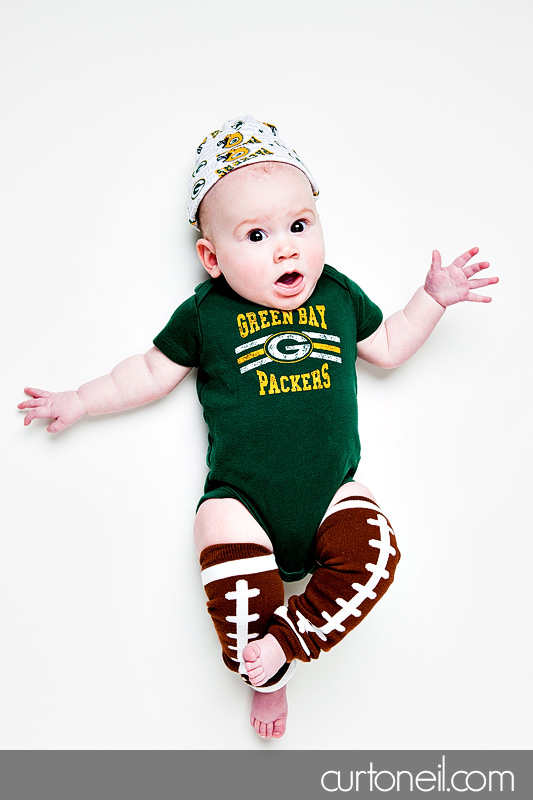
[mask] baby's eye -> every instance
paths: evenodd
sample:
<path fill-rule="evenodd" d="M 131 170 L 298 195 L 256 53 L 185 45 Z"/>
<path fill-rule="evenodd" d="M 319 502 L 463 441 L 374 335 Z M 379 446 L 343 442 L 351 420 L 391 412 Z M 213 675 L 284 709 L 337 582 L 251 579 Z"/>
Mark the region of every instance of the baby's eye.
<path fill-rule="evenodd" d="M 291 226 L 291 232 L 295 233 L 299 233 L 303 232 L 306 228 L 308 223 L 307 224 L 306 220 L 301 219 L 294 222 Z"/>
<path fill-rule="evenodd" d="M 252 242 L 259 242 L 263 241 L 266 237 L 265 232 L 259 229 L 254 229 L 248 233 L 247 238 Z"/>

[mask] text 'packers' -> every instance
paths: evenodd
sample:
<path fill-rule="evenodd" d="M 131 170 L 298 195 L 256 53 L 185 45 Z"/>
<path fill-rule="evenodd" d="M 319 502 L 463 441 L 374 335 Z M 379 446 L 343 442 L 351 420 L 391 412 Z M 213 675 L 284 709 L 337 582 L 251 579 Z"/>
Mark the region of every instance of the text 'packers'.
<path fill-rule="evenodd" d="M 278 378 L 272 373 L 268 374 L 260 370 L 256 370 L 259 382 L 259 395 L 288 393 L 321 389 L 329 389 L 331 385 L 331 380 L 327 363 L 324 363 L 321 369 L 317 369 L 311 372 L 299 374 L 283 375 Z"/>

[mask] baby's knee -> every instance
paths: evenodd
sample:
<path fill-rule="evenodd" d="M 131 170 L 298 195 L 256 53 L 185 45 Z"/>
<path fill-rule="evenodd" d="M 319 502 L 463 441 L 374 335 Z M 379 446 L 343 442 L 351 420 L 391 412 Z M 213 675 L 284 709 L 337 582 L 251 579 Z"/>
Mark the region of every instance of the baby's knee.
<path fill-rule="evenodd" d="M 373 494 L 368 487 L 361 483 L 356 481 L 349 481 L 341 486 L 337 491 L 332 500 L 329 507 L 330 508 L 344 499 L 351 497 L 362 497 L 367 498 L 377 504 L 377 502 Z"/>
<path fill-rule="evenodd" d="M 354 481 L 351 483 L 345 485 L 351 488 L 352 492 L 359 496 L 367 497 L 374 502 L 377 502 L 375 497 L 369 488 L 363 484 L 359 482 Z"/>
<path fill-rule="evenodd" d="M 365 496 L 350 496 L 340 501 L 329 509 L 317 533 L 317 560 L 319 564 L 340 571 L 356 569 L 387 573 L 392 582 L 401 555 L 393 528 L 377 504 Z"/>

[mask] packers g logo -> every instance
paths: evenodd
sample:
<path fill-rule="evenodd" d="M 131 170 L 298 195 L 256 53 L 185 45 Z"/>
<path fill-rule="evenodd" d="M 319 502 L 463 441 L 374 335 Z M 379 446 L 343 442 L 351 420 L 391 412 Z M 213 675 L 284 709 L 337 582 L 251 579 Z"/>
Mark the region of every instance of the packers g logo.
<path fill-rule="evenodd" d="M 217 147 L 222 145 L 226 149 L 234 148 L 238 145 L 242 143 L 243 139 L 243 135 L 238 130 L 234 134 L 230 134 L 223 139 L 218 142 Z"/>
<path fill-rule="evenodd" d="M 217 161 L 233 161 L 238 159 L 243 158 L 250 152 L 248 148 L 242 147 L 230 151 L 229 153 L 222 153 L 217 156 Z"/>
<path fill-rule="evenodd" d="M 194 178 L 203 168 L 207 166 L 207 162 L 204 158 L 198 165 L 192 174 Z"/>
<path fill-rule="evenodd" d="M 191 195 L 191 199 L 195 199 L 205 184 L 206 183 L 205 179 L 201 178 L 203 179 L 198 180 L 193 187 Z"/>
<path fill-rule="evenodd" d="M 297 332 L 285 332 L 283 333 L 275 334 L 268 338 L 264 346 L 265 354 L 269 356 L 273 361 L 280 363 L 301 361 L 308 357 L 313 349 L 313 343 L 311 339 L 304 334 Z"/>

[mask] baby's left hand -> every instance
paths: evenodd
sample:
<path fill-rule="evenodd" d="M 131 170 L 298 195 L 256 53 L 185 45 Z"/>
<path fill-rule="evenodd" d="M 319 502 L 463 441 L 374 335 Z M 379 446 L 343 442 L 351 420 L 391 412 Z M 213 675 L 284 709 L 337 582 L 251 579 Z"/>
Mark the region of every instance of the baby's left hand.
<path fill-rule="evenodd" d="M 497 283 L 499 279 L 497 277 L 472 279 L 472 276 L 489 267 L 489 262 L 467 263 L 479 252 L 479 248 L 475 247 L 456 258 L 449 267 L 443 268 L 441 264 L 441 257 L 439 251 L 433 251 L 431 267 L 427 275 L 424 287 L 427 293 L 431 296 L 441 305 L 445 307 L 464 301 L 490 302 L 492 298 L 474 293 L 472 288 L 478 288 Z"/>

